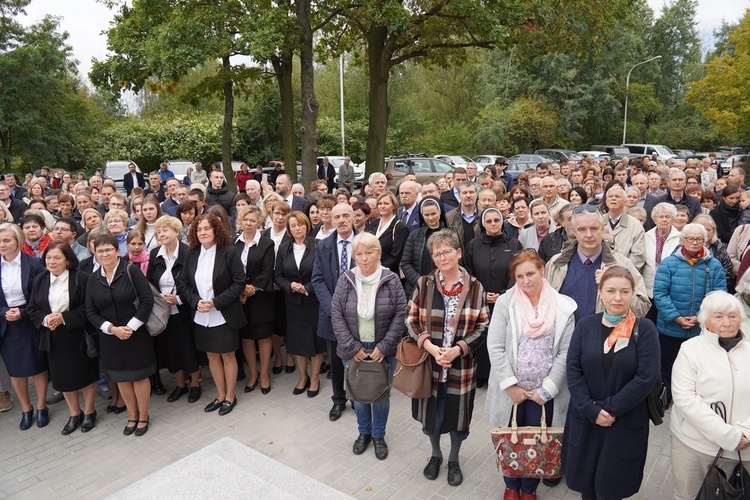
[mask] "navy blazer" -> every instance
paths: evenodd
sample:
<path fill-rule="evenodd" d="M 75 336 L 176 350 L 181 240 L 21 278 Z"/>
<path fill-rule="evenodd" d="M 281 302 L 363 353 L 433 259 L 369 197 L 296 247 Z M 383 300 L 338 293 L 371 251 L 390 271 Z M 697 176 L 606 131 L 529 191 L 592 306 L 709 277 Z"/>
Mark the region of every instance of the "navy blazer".
<path fill-rule="evenodd" d="M 461 204 L 455 195 L 452 187 L 440 195 L 440 199 L 444 204 L 452 209 L 457 207 Z"/>
<path fill-rule="evenodd" d="M 27 306 L 31 298 L 34 280 L 37 275 L 45 271 L 40 259 L 36 257 L 31 256 L 19 251 L 21 256 L 21 269 L 22 287 Z M 3 336 L 7 327 L 7 321 L 4 314 L 10 309 L 7 304 L 4 292 L 0 286 L 0 337 Z M 29 319 L 26 305 L 19 307 L 22 319 Z M 2 266 L 0 266 L 0 280 L 1 278 L 1 270 Z"/>
<path fill-rule="evenodd" d="M 326 340 L 337 341 L 331 323 L 331 302 L 340 274 L 340 260 L 337 242 L 339 232 L 335 232 L 318 243 L 315 254 L 315 259 L 312 280 L 312 285 L 320 303 L 317 335 Z M 350 270 L 354 265 L 351 244 L 348 249 L 350 261 L 349 266 Z"/>
<path fill-rule="evenodd" d="M 407 220 L 403 222 L 405 222 L 406 226 L 410 233 L 420 228 L 419 205 L 415 204 L 411 213 Z M 398 209 L 397 217 L 400 221 L 404 212 L 405 208 L 403 206 Z"/>
<path fill-rule="evenodd" d="M 311 203 L 305 198 L 293 195 L 292 202 L 292 206 L 290 207 L 292 211 L 300 211 L 306 214 L 308 213 Z"/>
<path fill-rule="evenodd" d="M 214 306 L 223 316 L 229 326 L 237 330 L 246 325 L 247 321 L 239 297 L 244 289 L 245 283 L 245 271 L 234 247 L 230 245 L 222 248 L 217 248 L 213 272 Z M 197 311 L 197 303 L 201 299 L 196 290 L 195 276 L 201 249 L 200 245 L 187 252 L 183 270 L 180 274 L 177 284 L 177 289 L 181 298 L 189 304 L 193 312 Z"/>
<path fill-rule="evenodd" d="M 127 196 L 130 196 L 131 192 L 134 188 L 132 175 L 131 175 L 130 171 L 123 176 L 123 188 L 125 189 Z M 137 187 L 145 188 L 145 180 L 143 174 L 139 172 L 135 172 L 136 175 Z"/>

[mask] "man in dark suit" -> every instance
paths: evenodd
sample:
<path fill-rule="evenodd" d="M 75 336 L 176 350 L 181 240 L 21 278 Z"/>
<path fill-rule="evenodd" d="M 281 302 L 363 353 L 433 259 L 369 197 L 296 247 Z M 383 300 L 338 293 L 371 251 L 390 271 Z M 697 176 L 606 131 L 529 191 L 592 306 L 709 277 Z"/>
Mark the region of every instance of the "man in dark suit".
<path fill-rule="evenodd" d="M 134 187 L 139 187 L 143 189 L 145 188 L 145 180 L 142 173 L 136 171 L 136 165 L 132 162 L 128 164 L 129 173 L 125 174 L 123 178 L 123 187 L 125 190 L 127 196 L 130 196 L 131 192 Z"/>
<path fill-rule="evenodd" d="M 417 183 L 410 181 L 404 181 L 398 186 L 399 198 L 401 205 L 398 210 L 397 216 L 406 226 L 411 233 L 419 228 L 419 209 L 417 205 Z"/>
<path fill-rule="evenodd" d="M 451 209 L 457 208 L 460 204 L 459 197 L 459 187 L 461 183 L 467 180 L 467 172 L 465 168 L 461 167 L 456 167 L 453 172 L 453 184 L 452 188 L 442 193 L 440 197 L 441 201 Z"/>
<path fill-rule="evenodd" d="M 29 209 L 29 206 L 24 202 L 17 199 L 11 198 L 10 190 L 5 181 L 0 182 L 0 201 L 6 205 L 13 217 L 15 223 L 19 223 L 25 211 Z"/>
<path fill-rule="evenodd" d="M 337 343 L 331 323 L 331 302 L 339 276 L 345 271 L 354 266 L 352 244 L 355 234 L 353 226 L 353 210 L 349 204 L 336 204 L 332 210 L 331 216 L 336 232 L 327 237 L 317 245 L 316 250 L 315 262 L 311 282 L 320 304 L 318 328 L 317 335 L 326 340 L 328 356 L 331 367 L 331 376 L 333 393 L 332 397 L 333 405 L 329 413 L 330 421 L 337 421 L 346 407 L 346 394 L 344 388 L 344 367 L 343 362 L 336 353 Z"/>
<path fill-rule="evenodd" d="M 11 193 L 11 197 L 21 201 L 26 195 L 27 191 L 21 184 L 20 176 L 14 173 L 10 173 L 3 176 L 3 177 Z"/>
<path fill-rule="evenodd" d="M 647 220 L 644 229 L 647 231 L 654 227 L 654 223 L 651 217 L 652 208 L 663 201 L 674 205 L 686 205 L 689 209 L 691 222 L 701 211 L 701 202 L 685 192 L 686 182 L 686 174 L 678 168 L 671 168 L 668 175 L 668 184 L 667 193 L 661 196 L 647 196 L 644 205 L 647 215 Z"/>
<path fill-rule="evenodd" d="M 162 185 L 161 178 L 158 172 L 154 171 L 149 174 L 149 186 L 144 191 L 144 195 L 153 194 L 157 196 L 159 202 L 164 202 L 166 199 L 164 187 Z"/>
<path fill-rule="evenodd" d="M 307 214 L 310 206 L 310 202 L 304 198 L 291 194 L 292 184 L 288 175 L 284 174 L 280 174 L 277 178 L 275 183 L 276 191 L 289 205 L 292 211 L 300 211 Z"/>
<path fill-rule="evenodd" d="M 322 159 L 322 163 L 318 167 L 317 178 L 320 180 L 325 180 L 327 184 L 329 194 L 334 192 L 335 188 L 334 178 L 336 174 L 335 170 L 333 166 L 329 161 L 328 157 L 326 156 Z"/>

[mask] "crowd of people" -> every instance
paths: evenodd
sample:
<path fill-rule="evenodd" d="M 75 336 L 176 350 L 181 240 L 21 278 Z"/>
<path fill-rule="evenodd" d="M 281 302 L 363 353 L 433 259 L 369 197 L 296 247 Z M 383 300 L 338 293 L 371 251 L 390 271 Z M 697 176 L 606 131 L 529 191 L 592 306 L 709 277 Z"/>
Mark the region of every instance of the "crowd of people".
<path fill-rule="evenodd" d="M 407 336 L 431 356 L 432 395 L 412 401 L 412 415 L 430 441 L 431 452 L 422 474 L 431 481 L 438 477 L 444 460 L 439 438 L 450 434 L 447 483 L 461 485 L 460 448 L 469 434 L 477 389 L 487 386 L 486 409 L 494 426 L 539 425 L 541 419 L 565 429 L 562 460 L 567 485 L 585 498 L 624 498 L 640 491 L 648 447 L 649 421 L 646 399 L 660 376 L 670 402 L 675 498 L 694 498 L 707 467 L 720 447 L 727 452 L 718 465 L 729 471 L 750 441 L 748 394 L 744 385 L 750 354 L 745 334 L 750 308 L 750 196 L 741 166 L 724 173 L 713 159 L 681 161 L 648 157 L 541 164 L 513 179 L 501 158 L 481 171 L 472 163 L 432 182 L 408 173 L 393 194 L 383 173 L 372 173 L 357 194 L 349 161 L 337 171 L 324 159 L 311 186 L 295 185 L 279 166 L 270 176 L 243 166 L 235 176 L 237 195 L 232 192 L 220 167 L 204 172 L 200 164 L 181 181 L 163 164 L 145 177 L 131 163 L 119 193 L 115 181 L 97 174 L 89 178 L 43 167 L 38 178 L 6 174 L 0 185 L 0 412 L 13 408 L 12 388 L 21 411 L 20 429 L 45 426 L 50 422 L 49 406 L 65 399 L 70 414 L 61 434 L 91 431 L 96 425 L 96 391 L 109 400 L 108 414 L 127 413 L 123 434 L 141 436 L 149 430 L 149 398 L 166 394 L 161 372 L 174 374 L 175 386 L 166 401 L 196 403 L 202 399 L 202 367 L 208 366 L 217 394 L 203 409 L 224 416 L 259 386 L 263 395 L 272 391 L 274 374 L 299 373 L 292 395 L 319 396 L 322 376 L 331 379 L 330 421 L 338 420 L 347 408 L 346 366 L 368 360 L 386 364 L 392 379 L 398 343 Z M 390 405 L 388 397 L 372 402 L 353 401 L 359 431 L 352 452 L 363 454 L 372 442 L 377 459 L 387 459 L 386 430 Z M 537 478 L 505 478 L 505 500 L 536 498 Z M 170 318 L 160 335 L 149 334 L 148 322 L 158 296 L 165 300 Z M 28 390 L 31 381 L 36 393 L 36 412 Z M 727 409 L 723 416 L 713 412 L 719 403 Z"/>

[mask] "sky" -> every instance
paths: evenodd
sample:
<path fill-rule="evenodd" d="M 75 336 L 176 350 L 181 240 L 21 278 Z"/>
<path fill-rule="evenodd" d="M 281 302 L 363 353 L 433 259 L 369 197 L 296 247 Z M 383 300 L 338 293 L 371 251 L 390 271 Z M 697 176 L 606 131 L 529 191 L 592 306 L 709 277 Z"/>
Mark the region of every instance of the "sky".
<path fill-rule="evenodd" d="M 32 0 L 31 4 L 26 8 L 27 16 L 19 20 L 24 24 L 29 25 L 39 21 L 47 14 L 62 17 L 61 26 L 69 35 L 68 43 L 72 46 L 74 55 L 77 60 L 80 74 L 85 77 L 91 69 L 91 58 L 102 60 L 107 56 L 106 37 L 102 32 L 108 28 L 114 13 L 95 0 Z M 723 19 L 731 23 L 738 21 L 749 6 L 747 0 L 700 0 L 697 12 L 698 28 L 701 38 L 705 42 L 711 43 L 713 30 L 720 26 Z M 649 4 L 658 17 L 665 0 L 648 0 Z"/>

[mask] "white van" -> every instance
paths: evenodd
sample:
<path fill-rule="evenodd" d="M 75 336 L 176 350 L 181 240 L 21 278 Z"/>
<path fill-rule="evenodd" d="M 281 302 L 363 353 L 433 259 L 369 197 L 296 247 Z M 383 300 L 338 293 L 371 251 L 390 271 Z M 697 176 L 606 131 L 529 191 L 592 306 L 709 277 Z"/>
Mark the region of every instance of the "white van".
<path fill-rule="evenodd" d="M 631 155 L 636 156 L 651 156 L 654 152 L 664 161 L 677 156 L 669 147 L 663 145 L 649 144 L 622 144 L 623 147 L 627 147 L 630 151 Z"/>

